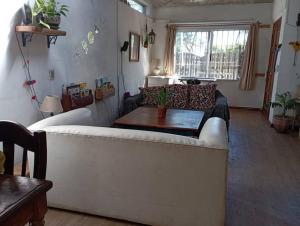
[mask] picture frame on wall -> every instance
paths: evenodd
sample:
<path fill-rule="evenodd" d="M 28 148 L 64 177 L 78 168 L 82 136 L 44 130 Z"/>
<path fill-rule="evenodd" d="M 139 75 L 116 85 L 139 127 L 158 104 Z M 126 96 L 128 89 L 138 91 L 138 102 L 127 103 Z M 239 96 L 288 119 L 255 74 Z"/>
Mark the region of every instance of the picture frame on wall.
<path fill-rule="evenodd" d="M 129 36 L 129 61 L 132 62 L 139 62 L 140 54 L 140 35 L 136 34 L 138 33 L 130 32 Z"/>

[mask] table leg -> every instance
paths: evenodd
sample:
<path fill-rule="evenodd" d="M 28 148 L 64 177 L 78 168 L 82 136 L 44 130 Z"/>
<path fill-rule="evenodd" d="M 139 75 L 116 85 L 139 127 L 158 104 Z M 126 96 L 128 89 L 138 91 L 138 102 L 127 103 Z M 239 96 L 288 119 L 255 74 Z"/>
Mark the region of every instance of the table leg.
<path fill-rule="evenodd" d="M 43 194 L 34 201 L 34 207 L 33 209 L 34 211 L 32 219 L 30 220 L 31 224 L 29 225 L 34 226 L 44 226 L 45 224 L 44 217 L 47 211 L 47 201 L 46 194 Z"/>

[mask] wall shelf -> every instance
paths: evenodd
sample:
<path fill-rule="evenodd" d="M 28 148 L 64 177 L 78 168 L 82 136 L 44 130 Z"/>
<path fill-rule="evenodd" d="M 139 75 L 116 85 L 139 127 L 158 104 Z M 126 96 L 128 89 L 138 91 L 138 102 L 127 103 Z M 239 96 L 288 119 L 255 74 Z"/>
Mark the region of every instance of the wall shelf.
<path fill-rule="evenodd" d="M 64 112 L 67 112 L 76 109 L 85 107 L 94 103 L 94 97 L 92 93 L 92 90 L 90 90 L 88 96 L 73 98 L 69 95 L 67 94 L 63 94 L 62 99 L 62 104 Z"/>
<path fill-rule="evenodd" d="M 51 29 L 43 28 L 37 26 L 27 25 L 18 25 L 20 26 L 16 26 L 16 32 L 18 32 L 22 34 L 22 42 L 24 47 L 26 46 L 27 42 L 31 42 L 32 38 L 33 35 L 35 34 L 47 36 L 47 44 L 49 49 L 51 44 L 55 44 L 58 36 L 66 36 L 66 32 L 64 31 Z"/>

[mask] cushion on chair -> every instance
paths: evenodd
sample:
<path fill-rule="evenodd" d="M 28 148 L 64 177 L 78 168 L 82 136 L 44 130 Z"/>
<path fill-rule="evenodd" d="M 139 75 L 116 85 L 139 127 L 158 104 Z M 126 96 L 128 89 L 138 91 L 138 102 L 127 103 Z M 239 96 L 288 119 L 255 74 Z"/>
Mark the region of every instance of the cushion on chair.
<path fill-rule="evenodd" d="M 169 96 L 168 97 L 168 106 L 169 108 L 182 109 L 187 109 L 188 107 L 188 87 L 187 85 L 175 84 L 176 85 L 172 85 L 166 86 L 166 90 Z"/>
<path fill-rule="evenodd" d="M 190 85 L 190 100 L 189 107 L 192 109 L 198 110 L 202 110 L 212 108 L 215 106 L 216 96 L 215 96 L 217 84 L 208 84 L 206 85 Z"/>

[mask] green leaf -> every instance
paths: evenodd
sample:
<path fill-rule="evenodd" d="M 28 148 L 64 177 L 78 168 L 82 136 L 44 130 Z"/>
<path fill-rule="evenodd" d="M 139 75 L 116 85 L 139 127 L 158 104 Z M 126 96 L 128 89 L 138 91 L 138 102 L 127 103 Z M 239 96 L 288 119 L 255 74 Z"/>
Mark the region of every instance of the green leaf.
<path fill-rule="evenodd" d="M 49 29 L 51 29 L 51 27 L 46 23 L 41 20 L 40 21 L 39 23 L 43 26 Z"/>
<path fill-rule="evenodd" d="M 59 13 L 66 17 L 67 16 L 65 12 L 63 11 L 62 11 Z"/>

